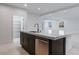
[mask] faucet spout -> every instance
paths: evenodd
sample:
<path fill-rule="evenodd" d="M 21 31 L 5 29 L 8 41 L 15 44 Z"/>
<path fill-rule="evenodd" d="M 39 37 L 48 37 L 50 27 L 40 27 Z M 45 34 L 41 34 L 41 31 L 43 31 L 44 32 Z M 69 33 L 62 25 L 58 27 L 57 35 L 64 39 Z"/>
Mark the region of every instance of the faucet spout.
<path fill-rule="evenodd" d="M 39 24 L 36 24 L 33 26 L 37 28 L 37 32 L 39 32 Z"/>

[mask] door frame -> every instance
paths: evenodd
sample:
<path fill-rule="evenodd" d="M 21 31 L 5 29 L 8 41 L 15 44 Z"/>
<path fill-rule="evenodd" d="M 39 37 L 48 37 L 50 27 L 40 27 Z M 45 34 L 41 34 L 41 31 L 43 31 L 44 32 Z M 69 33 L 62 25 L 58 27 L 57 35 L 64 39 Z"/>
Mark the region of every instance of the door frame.
<path fill-rule="evenodd" d="M 13 17 L 16 16 L 20 16 L 18 15 L 13 15 L 11 18 L 11 37 L 13 43 Z M 24 17 L 22 16 L 19 17 L 23 17 L 23 31 L 24 29 Z"/>

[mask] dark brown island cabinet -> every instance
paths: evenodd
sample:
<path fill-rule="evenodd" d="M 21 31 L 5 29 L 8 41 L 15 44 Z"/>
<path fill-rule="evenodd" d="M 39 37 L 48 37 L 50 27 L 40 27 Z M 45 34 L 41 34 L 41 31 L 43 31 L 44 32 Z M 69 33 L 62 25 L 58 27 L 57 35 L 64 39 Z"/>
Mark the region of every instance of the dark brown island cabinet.
<path fill-rule="evenodd" d="M 56 40 L 54 40 L 54 38 L 51 39 L 51 38 L 46 37 L 41 35 L 31 34 L 31 33 L 27 33 L 27 32 L 20 32 L 20 43 L 22 47 L 31 55 L 37 55 L 37 52 L 40 52 L 40 53 L 38 53 L 39 54 L 41 54 L 44 51 L 46 52 L 44 49 L 46 49 L 48 53 L 47 53 L 47 55 L 65 55 L 66 54 L 66 50 L 65 49 L 66 49 L 66 46 L 65 45 L 66 45 L 66 37 L 62 37 Z M 37 40 L 40 41 L 40 46 L 41 48 L 39 48 L 39 46 L 36 46 L 38 44 L 36 43 Z M 42 43 L 42 42 L 46 42 L 46 43 Z M 43 45 L 42 44 L 43 44 Z M 45 48 L 44 47 L 45 47 Z M 41 48 L 42 48 L 42 49 Z M 43 48 L 44 48 L 44 49 Z M 37 50 L 38 49 L 38 50 Z"/>

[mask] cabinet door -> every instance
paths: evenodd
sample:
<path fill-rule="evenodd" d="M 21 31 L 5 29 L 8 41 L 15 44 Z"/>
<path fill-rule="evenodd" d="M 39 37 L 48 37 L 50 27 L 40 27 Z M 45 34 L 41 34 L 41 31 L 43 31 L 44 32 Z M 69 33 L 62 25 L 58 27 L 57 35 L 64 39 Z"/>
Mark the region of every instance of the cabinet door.
<path fill-rule="evenodd" d="M 62 39 L 54 40 L 50 40 L 49 43 L 49 54 L 52 55 L 65 55 L 65 38 L 60 38 Z"/>
<path fill-rule="evenodd" d="M 29 48 L 30 54 L 34 55 L 35 53 L 35 36 L 31 35 L 29 37 Z"/>
<path fill-rule="evenodd" d="M 21 44 L 22 44 L 24 49 L 28 52 L 33 55 L 35 54 L 35 36 L 31 35 L 32 34 L 23 33 L 23 39 L 22 38 L 21 36 L 21 41 L 23 40 L 23 44 L 22 41 Z M 21 35 L 22 37 L 22 32 Z"/>
<path fill-rule="evenodd" d="M 29 41 L 28 36 L 25 32 L 24 35 L 24 49 L 28 51 L 29 49 Z"/>
<path fill-rule="evenodd" d="M 23 32 L 20 32 L 20 43 L 23 47 L 24 40 L 23 36 Z"/>

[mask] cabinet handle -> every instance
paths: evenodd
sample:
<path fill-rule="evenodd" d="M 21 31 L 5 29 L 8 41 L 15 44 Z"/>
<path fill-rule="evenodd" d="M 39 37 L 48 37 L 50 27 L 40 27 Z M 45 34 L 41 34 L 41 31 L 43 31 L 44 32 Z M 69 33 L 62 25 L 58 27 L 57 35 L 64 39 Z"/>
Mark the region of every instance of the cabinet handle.
<path fill-rule="evenodd" d="M 45 43 L 49 43 L 47 41 L 41 40 L 39 40 Z"/>

